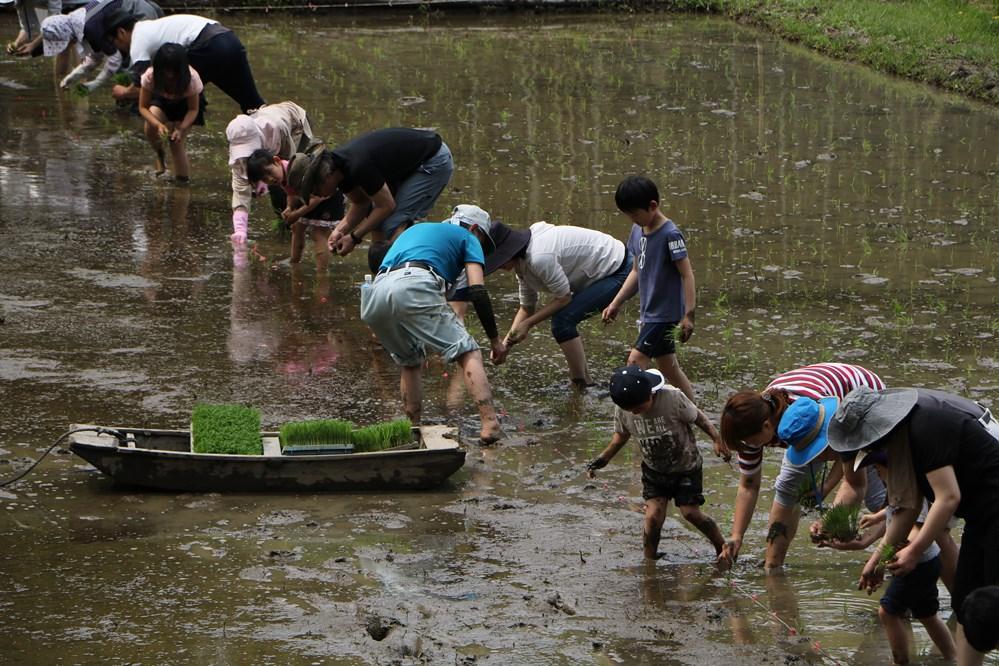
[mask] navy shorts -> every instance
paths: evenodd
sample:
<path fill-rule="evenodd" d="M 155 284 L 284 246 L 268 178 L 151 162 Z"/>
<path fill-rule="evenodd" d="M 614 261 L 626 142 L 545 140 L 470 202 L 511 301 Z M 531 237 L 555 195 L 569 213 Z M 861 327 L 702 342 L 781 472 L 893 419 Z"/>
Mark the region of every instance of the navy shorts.
<path fill-rule="evenodd" d="M 648 323 L 641 326 L 639 336 L 633 348 L 650 358 L 656 358 L 670 354 L 675 354 L 676 348 L 675 331 L 679 322 L 668 322 L 664 323 Z"/>
<path fill-rule="evenodd" d="M 677 506 L 688 505 L 702 506 L 705 501 L 702 491 L 702 468 L 700 467 L 688 472 L 675 474 L 665 474 L 652 469 L 643 462 L 642 467 L 643 499 L 662 498 L 668 500 L 672 499 Z"/>
<path fill-rule="evenodd" d="M 939 609 L 937 582 L 941 571 L 941 564 L 939 556 L 917 565 L 913 571 L 906 575 L 893 577 L 880 601 L 880 605 L 890 615 L 902 617 L 909 611 L 913 618 L 920 619 L 936 615 Z"/>

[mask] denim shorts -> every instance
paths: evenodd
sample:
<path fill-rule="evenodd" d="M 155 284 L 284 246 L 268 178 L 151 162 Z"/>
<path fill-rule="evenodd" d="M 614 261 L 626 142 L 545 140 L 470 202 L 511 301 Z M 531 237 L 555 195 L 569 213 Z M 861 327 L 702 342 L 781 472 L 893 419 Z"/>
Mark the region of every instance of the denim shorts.
<path fill-rule="evenodd" d="M 891 615 L 901 617 L 908 611 L 917 619 L 927 618 L 936 615 L 939 609 L 937 582 L 940 576 L 941 564 L 939 555 L 925 562 L 919 563 L 912 572 L 906 575 L 893 577 L 880 601 L 881 607 Z"/>
<path fill-rule="evenodd" d="M 461 323 L 444 299 L 445 281 L 432 271 L 422 268 L 412 267 L 378 274 L 372 285 L 362 287 L 361 318 L 372 330 L 397 364 L 406 367 L 420 366 L 425 358 L 425 347 L 429 347 L 441 354 L 450 363 L 468 352 L 478 350 L 479 346 Z"/>

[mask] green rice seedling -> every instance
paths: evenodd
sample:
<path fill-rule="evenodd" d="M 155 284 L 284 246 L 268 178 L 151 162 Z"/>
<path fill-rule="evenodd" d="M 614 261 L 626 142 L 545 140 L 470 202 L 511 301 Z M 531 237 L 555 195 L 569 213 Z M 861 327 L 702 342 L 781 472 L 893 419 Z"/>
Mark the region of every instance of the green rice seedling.
<path fill-rule="evenodd" d="M 399 419 L 393 421 L 376 424 L 355 430 L 352 434 L 352 440 L 356 452 L 371 452 L 405 444 L 412 441 L 412 425 L 409 419 Z"/>
<path fill-rule="evenodd" d="M 133 81 L 132 77 L 129 73 L 125 72 L 117 72 L 112 78 L 112 85 L 118 85 L 127 86 L 131 85 Z"/>
<path fill-rule="evenodd" d="M 881 549 L 880 557 L 879 561 L 881 565 L 887 565 L 895 556 L 897 552 L 895 545 L 889 543 L 884 545 Z"/>
<path fill-rule="evenodd" d="M 825 511 L 822 518 L 822 532 L 829 538 L 842 542 L 851 541 L 857 539 L 860 507 L 840 504 L 832 507 Z"/>
<path fill-rule="evenodd" d="M 84 98 L 89 96 L 90 92 L 83 84 L 79 83 L 72 88 L 72 95 L 76 98 Z"/>
<path fill-rule="evenodd" d="M 811 480 L 803 480 L 798 488 L 798 502 L 804 512 L 815 510 L 818 506 L 814 485 Z"/>
<path fill-rule="evenodd" d="M 282 425 L 279 432 L 279 438 L 282 450 L 289 446 L 298 448 L 309 447 L 318 448 L 337 445 L 341 446 L 351 444 L 351 438 L 354 427 L 353 423 L 342 420 L 331 419 L 327 420 L 313 420 L 287 423 Z"/>
<path fill-rule="evenodd" d="M 247 455 L 261 455 L 263 451 L 260 429 L 260 414 L 258 410 L 240 405 L 219 405 L 199 404 L 194 407 L 191 421 L 192 427 L 192 448 L 195 453 L 234 454 Z"/>

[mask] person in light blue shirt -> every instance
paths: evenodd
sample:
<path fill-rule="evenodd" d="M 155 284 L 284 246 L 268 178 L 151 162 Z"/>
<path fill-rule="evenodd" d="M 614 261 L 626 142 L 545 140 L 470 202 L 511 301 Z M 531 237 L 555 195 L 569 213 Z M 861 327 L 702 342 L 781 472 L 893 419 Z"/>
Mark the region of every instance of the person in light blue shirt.
<path fill-rule="evenodd" d="M 484 257 L 495 248 L 489 235 L 491 221 L 487 213 L 476 206 L 462 205 L 455 208 L 450 219 L 443 222 L 415 224 L 397 237 L 380 263 L 377 275 L 371 285 L 362 289 L 361 316 L 401 369 L 401 387 L 404 410 L 414 424 L 420 424 L 422 409 L 422 369 L 426 346 L 434 349 L 448 362 L 458 362 L 467 387 L 479 410 L 481 422 L 480 438 L 483 444 L 496 443 L 501 434 L 479 346 L 447 303 L 445 293 L 464 270 L 468 283 L 468 296 L 490 341 L 492 361 L 498 365 L 505 360 L 507 349 L 500 339 L 489 296 L 484 285 Z"/>

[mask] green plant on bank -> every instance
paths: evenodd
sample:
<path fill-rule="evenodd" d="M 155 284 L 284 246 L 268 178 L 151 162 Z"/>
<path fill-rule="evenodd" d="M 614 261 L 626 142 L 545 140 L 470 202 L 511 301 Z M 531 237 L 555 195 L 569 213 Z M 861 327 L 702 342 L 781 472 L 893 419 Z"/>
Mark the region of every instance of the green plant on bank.
<path fill-rule="evenodd" d="M 412 423 L 406 418 L 377 424 L 354 430 L 351 436 L 351 440 L 354 445 L 355 452 L 367 452 L 376 451 L 412 442 Z"/>
<path fill-rule="evenodd" d="M 839 504 L 831 507 L 823 513 L 821 531 L 829 538 L 842 542 L 847 542 L 856 539 L 859 533 L 859 520 L 860 506 Z"/>
<path fill-rule="evenodd" d="M 264 453 L 260 433 L 260 414 L 258 410 L 240 405 L 219 405 L 199 404 L 194 407 L 191 420 L 192 434 L 192 448 L 195 453 L 258 455 Z"/>
<path fill-rule="evenodd" d="M 354 429 L 354 424 L 348 421 L 333 419 L 313 420 L 287 423 L 282 425 L 279 431 L 279 438 L 282 450 L 289 446 L 302 447 L 320 447 L 332 445 L 347 445 L 352 443 L 351 435 Z"/>

